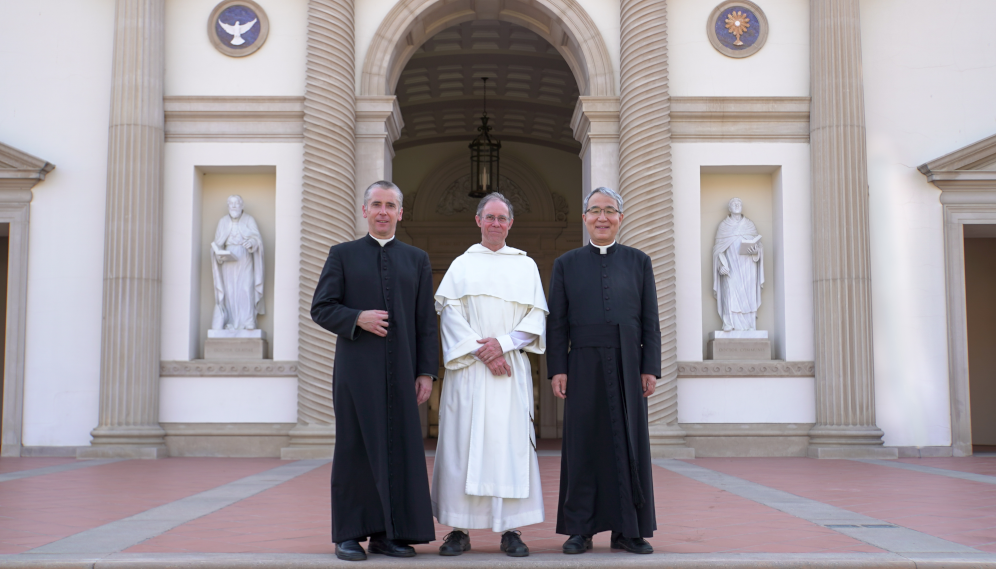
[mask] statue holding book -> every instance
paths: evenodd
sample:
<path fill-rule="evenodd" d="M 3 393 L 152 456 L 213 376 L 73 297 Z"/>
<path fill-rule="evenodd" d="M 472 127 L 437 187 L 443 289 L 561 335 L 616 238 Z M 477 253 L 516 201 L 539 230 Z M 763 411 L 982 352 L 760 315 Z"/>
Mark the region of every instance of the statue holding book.
<path fill-rule="evenodd" d="M 723 331 L 756 331 L 756 315 L 761 303 L 761 293 L 764 282 L 763 261 L 763 250 L 760 237 L 753 222 L 742 214 L 742 201 L 738 198 L 732 198 L 728 205 L 730 213 L 718 227 L 712 256 L 713 294 L 717 301 L 717 308 L 723 322 Z"/>
<path fill-rule="evenodd" d="M 229 214 L 219 220 L 210 251 L 214 288 L 215 306 L 212 318 L 211 330 L 225 330 L 232 331 L 255 330 L 257 316 L 265 313 L 263 296 L 264 270 L 263 241 L 255 220 L 252 216 L 244 212 L 242 197 L 233 194 L 227 201 Z"/>

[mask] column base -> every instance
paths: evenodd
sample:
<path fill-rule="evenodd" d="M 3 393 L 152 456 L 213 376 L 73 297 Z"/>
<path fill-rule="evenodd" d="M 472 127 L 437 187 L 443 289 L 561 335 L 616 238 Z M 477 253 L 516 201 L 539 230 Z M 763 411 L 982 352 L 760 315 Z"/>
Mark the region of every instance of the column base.
<path fill-rule="evenodd" d="M 685 459 L 695 459 L 695 448 L 688 447 L 685 440 L 685 432 L 676 425 L 670 425 L 650 424 L 649 429 L 649 435 L 651 451 L 651 457 L 655 459 L 662 458 Z"/>
<path fill-rule="evenodd" d="M 99 459 L 114 458 L 137 459 L 156 459 L 168 457 L 168 451 L 165 444 L 165 431 L 157 424 L 145 426 L 127 426 L 99 427 L 91 431 L 92 440 L 91 446 L 77 449 L 77 459 Z"/>
<path fill-rule="evenodd" d="M 874 426 L 850 426 L 844 427 L 836 426 L 816 425 L 809 431 L 810 441 L 806 456 L 811 458 L 826 459 L 898 459 L 898 449 L 894 447 L 884 447 L 882 439 L 883 434 L 881 430 Z"/>
<path fill-rule="evenodd" d="M 332 459 L 335 445 L 335 425 L 298 425 L 289 432 L 290 437 L 289 446 L 281 449 L 281 460 Z"/>

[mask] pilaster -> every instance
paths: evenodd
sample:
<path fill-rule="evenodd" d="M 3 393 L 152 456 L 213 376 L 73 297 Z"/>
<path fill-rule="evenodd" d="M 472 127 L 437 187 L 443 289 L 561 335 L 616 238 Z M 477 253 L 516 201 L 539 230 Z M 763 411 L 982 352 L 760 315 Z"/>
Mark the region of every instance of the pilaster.
<path fill-rule="evenodd" d="M 883 448 L 882 431 L 876 426 L 874 384 L 867 165 L 860 34 L 859 0 L 811 0 L 811 147 L 813 204 L 816 401 L 816 423 L 810 432 L 809 456 L 816 458 L 897 458 L 896 448 Z"/>
<path fill-rule="evenodd" d="M 396 96 L 359 96 L 356 103 L 356 160 L 354 210 L 356 218 L 355 236 L 359 238 L 367 233 L 367 225 L 360 212 L 363 191 L 372 183 L 381 180 L 392 180 L 392 161 L 395 155 L 392 143 L 399 138 L 404 124 Z M 407 190 L 414 191 L 415 187 Z"/>
<path fill-rule="evenodd" d="M 299 312 L 298 423 L 291 431 L 289 446 L 280 452 L 283 459 L 331 458 L 335 440 L 332 380 L 336 337 L 313 322 L 310 313 L 313 294 L 330 246 L 355 239 L 355 121 L 354 0 L 309 0 L 308 12 L 304 125 L 304 159 Z"/>
<path fill-rule="evenodd" d="M 665 0 L 621 0 L 621 68 L 619 158 L 619 190 L 625 201 L 625 219 L 619 237 L 621 243 L 640 249 L 650 256 L 654 267 L 662 341 L 662 376 L 649 402 L 651 453 L 656 457 L 694 457 L 694 450 L 686 446 L 683 430 L 677 424 L 676 294 L 675 274 L 673 206 L 671 172 L 670 100 L 668 79 L 667 8 Z"/>
<path fill-rule="evenodd" d="M 164 0 L 117 0 L 113 56 L 105 230 L 102 341 L 99 424 L 92 432 L 92 446 L 78 450 L 78 458 L 157 458 L 166 456 L 164 433 L 158 422 L 159 390 L 164 122 Z"/>

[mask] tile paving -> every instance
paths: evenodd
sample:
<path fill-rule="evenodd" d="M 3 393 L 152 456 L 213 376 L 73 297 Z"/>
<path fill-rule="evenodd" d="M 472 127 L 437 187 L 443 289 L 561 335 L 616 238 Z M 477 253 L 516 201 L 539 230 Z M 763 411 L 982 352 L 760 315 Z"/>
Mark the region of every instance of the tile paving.
<path fill-rule="evenodd" d="M 48 558 L 28 551 L 289 463 L 274 459 L 171 458 L 157 461 L 126 461 L 0 482 L 0 566 L 23 566 L 29 559 L 44 567 Z M 974 566 L 996 566 L 996 511 L 996 485 L 853 461 L 794 458 L 703 458 L 683 462 L 971 547 L 980 552 Z M 735 559 L 743 566 L 807 559 L 863 566 L 902 565 L 904 558 L 829 528 L 655 465 L 654 474 L 658 529 L 651 541 L 659 558 L 678 563 L 706 559 Z M 193 565 L 227 562 L 232 566 L 277 564 L 306 566 L 321 559 L 332 563 L 328 489 L 330 465 L 326 464 L 126 548 L 121 553 L 105 552 L 112 557 Z M 555 533 L 560 458 L 541 455 L 540 462 L 547 521 L 523 529 L 523 537 L 533 553 L 530 563 L 581 563 L 578 557 L 566 558 L 558 552 L 565 537 Z M 473 550 L 462 556 L 460 563 L 484 566 L 508 560 L 498 550 L 499 536 L 487 530 L 471 531 Z M 902 459 L 907 463 L 996 476 L 996 458 L 960 458 L 956 459 Z M 595 537 L 595 554 L 582 564 L 611 565 L 643 563 L 630 554 L 610 551 L 607 532 Z M 0 474 L 74 463 L 71 459 L 4 458 L 0 460 Z M 418 546 L 420 566 L 431 566 L 440 541 Z M 436 525 L 437 540 L 451 528 Z M 429 476 L 435 459 L 426 457 Z"/>

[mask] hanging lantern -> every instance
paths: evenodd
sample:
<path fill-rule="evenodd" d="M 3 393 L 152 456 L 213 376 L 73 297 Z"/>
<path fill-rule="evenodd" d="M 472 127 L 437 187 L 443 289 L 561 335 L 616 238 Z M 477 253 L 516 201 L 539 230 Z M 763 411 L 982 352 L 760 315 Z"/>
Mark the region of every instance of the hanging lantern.
<path fill-rule="evenodd" d="M 499 171 L 499 153 L 501 146 L 501 142 L 491 137 L 489 133 L 494 128 L 488 125 L 489 118 L 486 112 L 486 84 L 487 78 L 483 78 L 484 86 L 484 111 L 481 119 L 482 125 L 478 128 L 479 134 L 469 145 L 471 152 L 471 173 L 469 198 L 481 198 L 488 194 L 498 191 Z"/>

